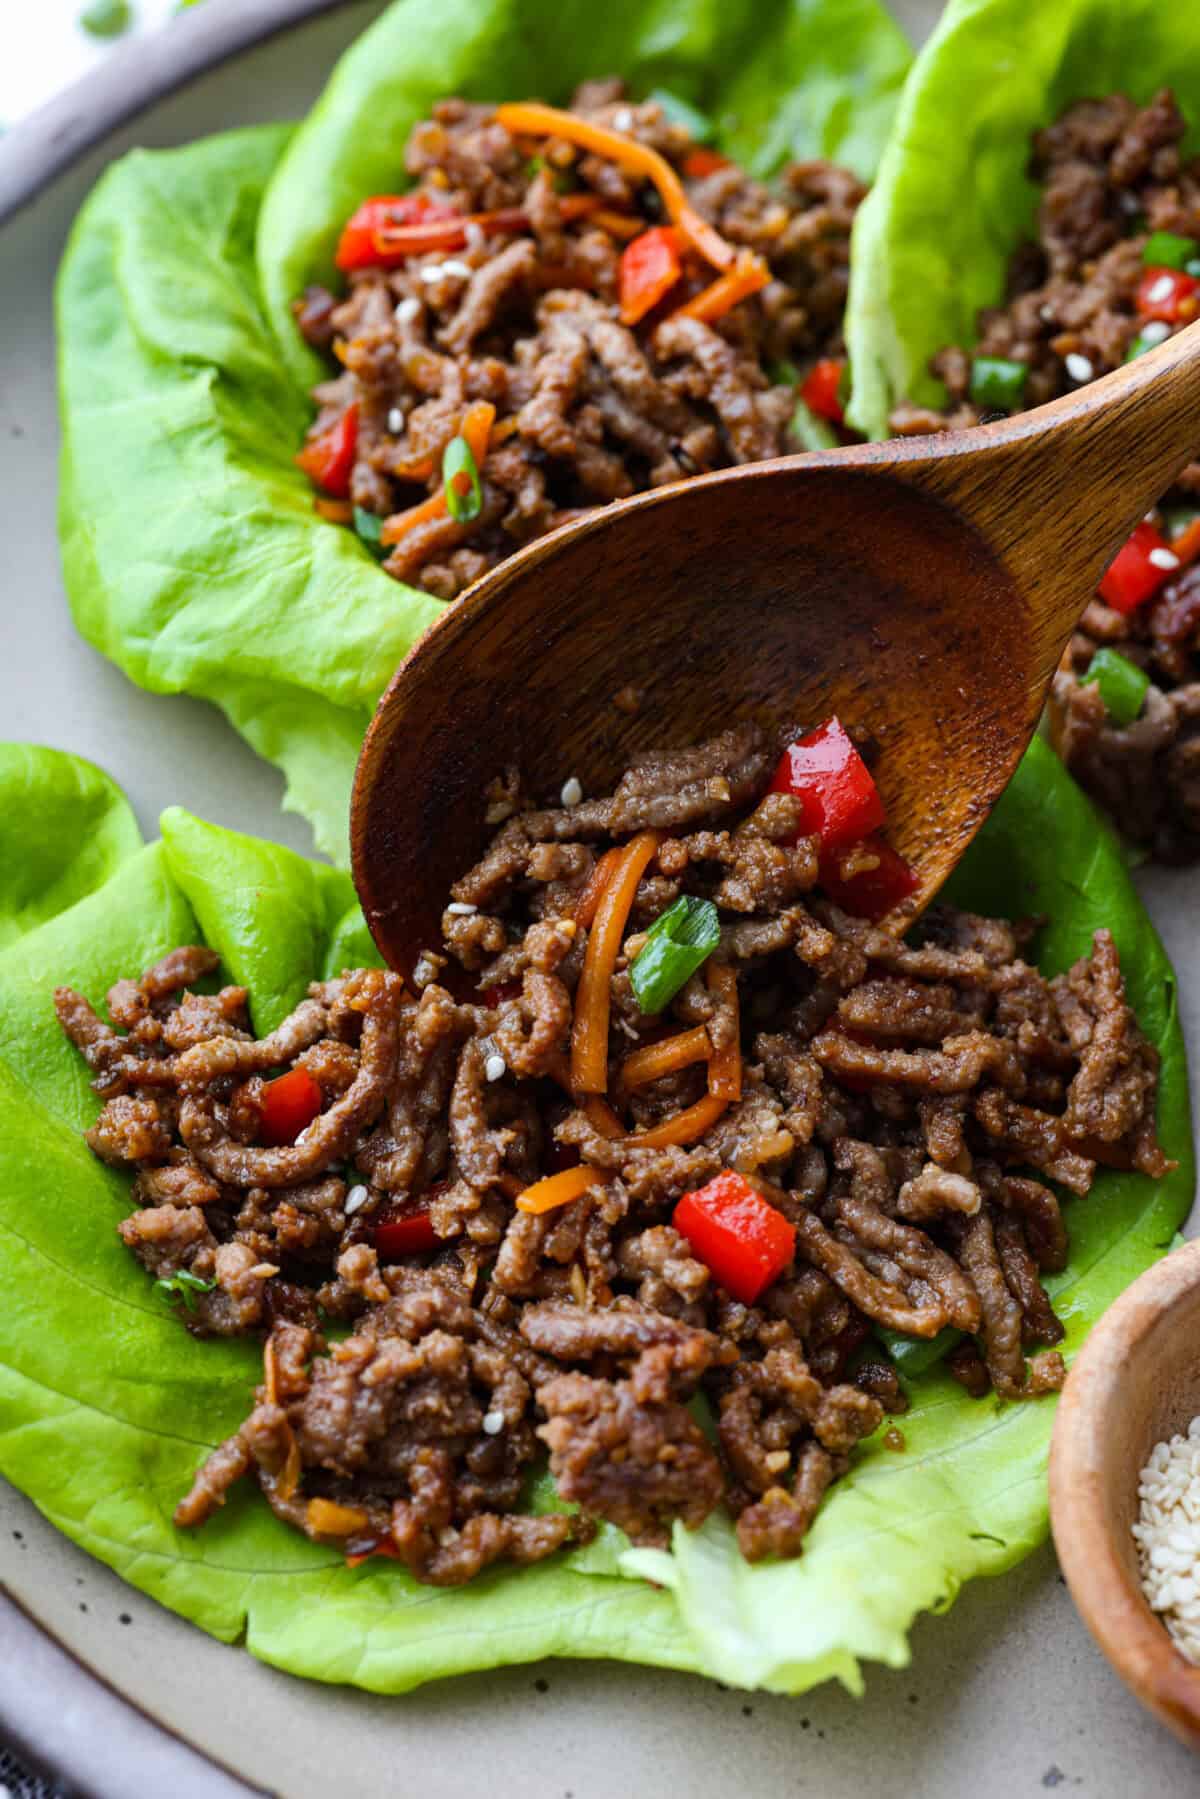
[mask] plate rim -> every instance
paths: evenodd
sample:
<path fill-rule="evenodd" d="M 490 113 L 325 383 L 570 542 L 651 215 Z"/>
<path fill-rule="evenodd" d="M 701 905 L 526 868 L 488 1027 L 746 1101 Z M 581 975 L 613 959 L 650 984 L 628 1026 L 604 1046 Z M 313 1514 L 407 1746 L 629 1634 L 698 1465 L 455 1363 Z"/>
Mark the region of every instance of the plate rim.
<path fill-rule="evenodd" d="M 119 48 L 108 59 L 8 129 L 0 143 L 0 225 L 35 200 L 50 183 L 117 128 L 182 87 L 247 50 L 317 16 L 347 7 L 352 0 L 206 0 L 137 41 L 137 55 L 122 55 Z"/>
<path fill-rule="evenodd" d="M 0 1580 L 0 1616 L 6 1648 L 21 1651 L 6 1656 L 6 1680 L 0 1684 L 0 1726 L 5 1741 L 38 1772 L 64 1783 L 83 1799 L 128 1799 L 138 1778 L 128 1763 L 121 1765 L 122 1747 L 152 1731 L 172 1763 L 173 1792 L 180 1799 L 207 1799 L 207 1794 L 257 1793 L 241 1776 L 108 1682 L 50 1628 L 32 1616 Z M 163 99 L 244 52 L 322 14 L 345 9 L 353 0 L 208 0 L 140 42 L 137 57 L 116 54 L 10 128 L 0 145 L 0 225 L 31 204 L 59 177 L 113 132 Z M 54 1738 L 63 1683 L 69 1684 L 74 1729 L 69 1742 Z M 115 1753 L 101 1770 L 89 1765 L 82 1745 L 106 1742 Z"/>

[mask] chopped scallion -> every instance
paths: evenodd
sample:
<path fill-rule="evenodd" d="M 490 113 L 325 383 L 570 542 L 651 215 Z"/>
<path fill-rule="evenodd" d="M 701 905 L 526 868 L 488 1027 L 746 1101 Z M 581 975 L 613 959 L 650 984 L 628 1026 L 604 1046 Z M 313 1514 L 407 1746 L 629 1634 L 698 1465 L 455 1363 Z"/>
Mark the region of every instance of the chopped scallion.
<path fill-rule="evenodd" d="M 168 1277 L 161 1277 L 154 1282 L 154 1289 L 169 1298 L 180 1297 L 186 1310 L 191 1313 L 195 1308 L 197 1294 L 213 1291 L 216 1285 L 216 1281 L 203 1279 L 185 1270 L 180 1270 Z"/>
<path fill-rule="evenodd" d="M 773 385 L 796 386 L 800 378 L 800 371 L 794 363 L 787 359 L 780 358 L 767 363 L 766 371 L 769 379 Z"/>
<path fill-rule="evenodd" d="M 1028 369 L 1026 364 L 1020 361 L 989 357 L 976 357 L 972 364 L 970 384 L 970 398 L 975 405 L 986 409 L 999 408 L 1008 411 L 1019 410 L 1022 404 Z"/>
<path fill-rule="evenodd" d="M 105 38 L 116 37 L 125 32 L 131 23 L 132 13 L 128 0 L 94 0 L 80 13 L 78 21 L 81 28 L 91 36 Z"/>
<path fill-rule="evenodd" d="M 443 456 L 442 471 L 446 504 L 452 518 L 461 523 L 469 523 L 479 516 L 482 508 L 482 492 L 478 468 L 469 445 L 463 436 L 459 435 L 451 440 Z"/>
<path fill-rule="evenodd" d="M 702 144 L 710 142 L 715 135 L 715 125 L 710 118 L 681 97 L 666 89 L 656 88 L 648 96 L 649 100 L 658 104 L 670 120 L 686 129 L 695 143 Z"/>
<path fill-rule="evenodd" d="M 798 400 L 788 427 L 789 434 L 807 451 L 821 450 L 836 447 L 839 441 L 833 425 L 820 417 L 802 400 Z"/>
<path fill-rule="evenodd" d="M 1189 261 L 1200 256 L 1200 244 L 1195 239 L 1166 231 L 1155 231 L 1147 239 L 1142 252 L 1142 263 L 1148 267 L 1168 267 L 1185 271 Z"/>
<path fill-rule="evenodd" d="M 1105 647 L 1094 654 L 1082 684 L 1096 683 L 1108 714 L 1116 725 L 1125 726 L 1131 724 L 1140 713 L 1151 680 L 1144 671 L 1114 650 Z"/>
<path fill-rule="evenodd" d="M 1184 266 L 1184 272 L 1195 278 L 1200 278 L 1200 256 L 1189 260 Z"/>
<path fill-rule="evenodd" d="M 714 902 L 690 896 L 682 896 L 656 919 L 646 935 L 646 941 L 629 969 L 631 984 L 642 1012 L 648 1014 L 660 1013 L 669 1002 L 718 945 L 720 938 L 718 913 Z"/>
<path fill-rule="evenodd" d="M 354 508 L 353 520 L 355 530 L 360 539 L 376 559 L 383 560 L 391 552 L 380 542 L 384 519 L 379 515 L 357 505 Z"/>
<path fill-rule="evenodd" d="M 1130 343 L 1126 352 L 1125 361 L 1130 362 L 1164 341 L 1170 334 L 1170 326 L 1161 320 L 1152 320 L 1146 324 Z"/>

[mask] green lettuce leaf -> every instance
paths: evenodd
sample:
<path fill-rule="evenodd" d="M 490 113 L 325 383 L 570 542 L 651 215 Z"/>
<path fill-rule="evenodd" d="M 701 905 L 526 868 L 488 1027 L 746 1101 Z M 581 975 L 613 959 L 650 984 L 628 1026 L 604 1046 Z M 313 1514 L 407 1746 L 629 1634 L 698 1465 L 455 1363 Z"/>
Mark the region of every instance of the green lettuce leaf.
<path fill-rule="evenodd" d="M 977 310 L 1002 300 L 1009 256 L 1034 225 L 1038 192 L 1027 173 L 1032 133 L 1077 99 L 1120 92 L 1143 104 L 1163 85 L 1172 85 L 1196 126 L 1195 96 L 1200 78 L 1200 9 L 1153 0 L 1055 0 L 1036 6 L 1025 0 L 952 0 L 913 67 L 874 188 L 856 219 L 846 333 L 855 381 L 848 416 L 867 436 L 885 437 L 890 407 L 901 398 L 939 405 L 945 394 L 926 366 L 942 346 L 975 342 Z"/>
<path fill-rule="evenodd" d="M 127 798 L 103 771 L 86 761 L 54 749 L 28 744 L 0 744 L 0 815 L 23 813 L 27 821 L 20 854 L 0 859 L 0 948 L 104 884 L 122 861 L 141 847 L 141 835 Z"/>
<path fill-rule="evenodd" d="M 790 154 L 842 156 L 866 174 L 875 164 L 910 53 L 877 0 L 617 0 L 597 9 L 589 0 L 399 0 L 343 58 L 307 124 L 236 131 L 177 151 L 132 153 L 107 171 L 80 213 L 61 268 L 57 298 L 63 438 L 59 518 L 66 586 L 80 631 L 142 687 L 208 698 L 286 778 L 285 804 L 310 819 L 318 846 L 344 863 L 349 790 L 358 749 L 372 708 L 402 655 L 442 608 L 437 600 L 390 580 L 355 534 L 314 514 L 311 487 L 293 462 L 312 412 L 306 391 L 321 369 L 295 330 L 288 305 L 309 279 L 329 276 L 336 230 L 364 194 L 401 181 L 407 131 L 439 94 L 565 97 L 584 74 L 624 73 L 642 89 L 667 85 L 715 113 L 728 148 L 762 168 Z"/>
<path fill-rule="evenodd" d="M 902 1666 L 914 1614 L 948 1605 L 965 1579 L 1006 1569 L 1046 1535 L 1045 1464 L 1054 1402 L 973 1402 L 936 1366 L 910 1380 L 902 1455 L 870 1441 L 823 1508 L 798 1562 L 750 1568 L 740 1560 L 728 1521 L 714 1517 L 694 1536 L 678 1528 L 671 1553 L 630 1549 L 612 1529 L 587 1548 L 526 1570 L 496 1569 L 462 1592 L 421 1589 L 392 1563 L 354 1569 L 282 1527 L 248 1484 L 202 1532 L 175 1532 L 170 1511 L 205 1452 L 241 1422 L 260 1366 L 253 1344 L 193 1341 L 117 1239 L 114 1226 L 128 1208 L 127 1181 L 92 1158 L 79 1135 L 99 1107 L 81 1062 L 57 1031 L 50 994 L 64 980 L 98 1000 L 112 981 L 200 934 L 219 949 L 228 972 L 248 986 L 259 1027 L 271 1025 L 310 980 L 356 960 L 367 941 L 345 877 L 281 849 L 171 810 L 160 843 L 124 855 L 109 882 L 0 950 L 0 1472 L 28 1493 L 59 1528 L 134 1584 L 210 1632 L 290 1672 L 394 1693 L 443 1675 L 556 1655 L 606 1657 L 704 1672 L 729 1683 L 795 1693 L 831 1676 L 860 1691 L 864 1659 Z M 1097 924 L 1115 930 L 1133 1003 L 1162 1056 L 1160 1135 L 1180 1166 L 1162 1183 L 1106 1170 L 1087 1200 L 1070 1202 L 1071 1264 L 1052 1284 L 1071 1353 L 1111 1298 L 1170 1245 L 1195 1185 L 1185 1067 L 1171 968 L 1130 884 L 1115 841 L 1045 747 L 1037 742 L 956 877 L 954 898 L 982 910 L 1051 915 L 1038 945 L 1041 966 L 1057 971 L 1085 952 Z M 0 867 L 21 859 L 38 826 L 27 810 L 0 809 Z M 539 1511 L 558 1503 L 545 1475 L 532 1496 Z"/>

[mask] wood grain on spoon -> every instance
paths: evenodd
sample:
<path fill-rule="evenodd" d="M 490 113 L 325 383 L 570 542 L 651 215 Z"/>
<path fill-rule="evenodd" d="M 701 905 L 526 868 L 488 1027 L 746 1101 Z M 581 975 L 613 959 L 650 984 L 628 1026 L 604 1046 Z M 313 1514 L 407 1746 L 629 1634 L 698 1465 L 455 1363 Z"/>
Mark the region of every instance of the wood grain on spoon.
<path fill-rule="evenodd" d="M 604 792 L 638 751 L 699 740 L 744 717 L 809 727 L 835 711 L 853 732 L 874 741 L 873 769 L 887 808 L 889 837 L 918 872 L 919 890 L 886 923 L 898 931 L 928 903 L 978 830 L 1027 747 L 1064 646 L 1101 573 L 1130 530 L 1200 445 L 1200 323 L 1103 379 L 1038 410 L 970 431 L 859 446 L 728 469 L 606 507 L 529 546 L 476 583 L 415 645 L 381 700 L 359 760 L 351 814 L 353 871 L 368 923 L 387 961 L 403 969 L 437 941 L 448 886 L 479 855 L 488 838 L 485 790 L 507 767 L 519 767 L 529 792 L 550 797 L 574 774 L 588 793 Z M 617 702 L 632 687 L 641 697 L 635 714 Z"/>

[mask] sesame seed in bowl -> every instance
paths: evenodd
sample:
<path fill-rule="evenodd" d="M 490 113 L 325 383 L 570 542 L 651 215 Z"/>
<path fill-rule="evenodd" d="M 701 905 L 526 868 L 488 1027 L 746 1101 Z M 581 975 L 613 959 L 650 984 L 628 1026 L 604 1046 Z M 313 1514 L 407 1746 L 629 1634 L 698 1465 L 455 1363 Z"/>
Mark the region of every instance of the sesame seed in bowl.
<path fill-rule="evenodd" d="M 1200 1750 L 1200 1410 L 1200 1240 L 1173 1249 L 1125 1290 L 1095 1324 L 1074 1361 L 1057 1407 L 1050 1458 L 1050 1513 L 1055 1546 L 1072 1598 L 1101 1651 L 1138 1699 L 1187 1744 Z"/>

